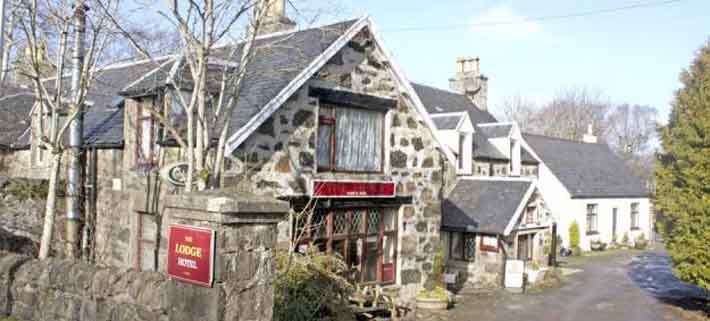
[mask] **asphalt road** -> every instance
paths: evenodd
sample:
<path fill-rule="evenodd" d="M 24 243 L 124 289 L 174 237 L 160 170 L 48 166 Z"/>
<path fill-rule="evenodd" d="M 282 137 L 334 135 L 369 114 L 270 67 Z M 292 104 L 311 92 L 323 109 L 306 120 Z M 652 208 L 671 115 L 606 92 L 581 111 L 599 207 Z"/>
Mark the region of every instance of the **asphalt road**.
<path fill-rule="evenodd" d="M 690 309 L 708 312 L 710 301 L 705 292 L 680 282 L 670 273 L 669 260 L 662 251 L 641 253 L 626 253 L 579 259 L 569 263 L 568 267 L 578 268 L 583 270 L 567 277 L 560 288 L 519 295 L 504 293 L 465 296 L 459 299 L 457 306 L 439 317 L 443 320 L 462 321 L 476 320 L 507 321 L 636 321 L 695 320 L 698 315 L 688 315 L 676 306 L 683 305 Z"/>

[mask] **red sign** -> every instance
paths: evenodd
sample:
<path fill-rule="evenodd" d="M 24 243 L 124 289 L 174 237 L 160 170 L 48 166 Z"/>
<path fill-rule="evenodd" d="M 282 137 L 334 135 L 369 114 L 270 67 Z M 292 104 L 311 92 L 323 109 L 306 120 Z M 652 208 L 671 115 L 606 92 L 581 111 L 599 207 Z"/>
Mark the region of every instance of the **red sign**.
<path fill-rule="evenodd" d="M 382 197 L 395 197 L 395 183 L 391 182 L 353 182 L 331 181 L 313 181 L 313 197 L 339 197 L 350 198 L 357 197 L 363 198 Z"/>
<path fill-rule="evenodd" d="M 214 272 L 214 248 L 215 232 L 210 229 L 179 225 L 172 225 L 169 227 L 168 254 L 168 275 L 173 278 L 198 285 L 208 287 L 212 287 Z"/>

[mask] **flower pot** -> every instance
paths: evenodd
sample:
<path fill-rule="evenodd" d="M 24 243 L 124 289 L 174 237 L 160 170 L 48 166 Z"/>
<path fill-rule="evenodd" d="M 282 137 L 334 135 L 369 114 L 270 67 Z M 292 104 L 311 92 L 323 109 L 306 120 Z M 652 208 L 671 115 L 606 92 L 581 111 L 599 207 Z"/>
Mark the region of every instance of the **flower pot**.
<path fill-rule="evenodd" d="M 416 298 L 416 304 L 417 308 L 427 310 L 447 310 L 449 305 L 448 299 L 432 298 Z"/>

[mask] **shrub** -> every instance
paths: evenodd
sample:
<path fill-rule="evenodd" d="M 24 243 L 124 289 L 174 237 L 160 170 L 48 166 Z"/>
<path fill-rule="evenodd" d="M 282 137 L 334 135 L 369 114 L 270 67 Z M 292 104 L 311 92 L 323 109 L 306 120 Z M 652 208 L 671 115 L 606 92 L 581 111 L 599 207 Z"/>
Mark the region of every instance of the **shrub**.
<path fill-rule="evenodd" d="M 642 250 L 646 249 L 648 245 L 648 241 L 645 237 L 645 234 L 644 233 L 640 233 L 635 240 L 634 247 L 637 249 Z"/>
<path fill-rule="evenodd" d="M 428 282 L 430 285 L 426 287 L 429 290 L 433 290 L 437 287 L 443 287 L 443 276 L 445 268 L 445 256 L 443 247 L 441 247 L 434 256 L 432 266 L 431 278 L 432 282 Z"/>
<path fill-rule="evenodd" d="M 435 299 L 443 301 L 445 300 L 448 301 L 449 299 L 448 293 L 446 289 L 441 286 L 437 286 L 430 290 L 425 288 L 421 289 L 417 296 L 417 298 L 428 299 Z"/>
<path fill-rule="evenodd" d="M 343 276 L 347 270 L 347 264 L 339 257 L 319 252 L 314 247 L 303 254 L 296 254 L 290 255 L 286 252 L 282 251 L 276 253 L 277 275 L 274 282 L 274 320 L 281 321 L 303 321 L 354 320 L 354 315 L 348 306 L 348 299 L 355 289 Z"/>
<path fill-rule="evenodd" d="M 625 245 L 629 245 L 630 242 L 628 232 L 625 232 L 622 238 L 622 244 Z"/>
<path fill-rule="evenodd" d="M 570 246 L 571 249 L 579 248 L 580 242 L 580 233 L 579 226 L 576 220 L 574 220 L 571 224 L 569 228 L 569 232 Z"/>

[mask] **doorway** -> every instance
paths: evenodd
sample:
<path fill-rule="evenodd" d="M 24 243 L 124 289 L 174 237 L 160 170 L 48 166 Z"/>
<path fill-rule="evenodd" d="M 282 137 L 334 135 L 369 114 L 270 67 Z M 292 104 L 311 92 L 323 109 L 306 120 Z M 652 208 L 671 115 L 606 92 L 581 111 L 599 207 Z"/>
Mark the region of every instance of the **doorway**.
<path fill-rule="evenodd" d="M 618 209 L 619 208 L 614 207 L 612 211 L 612 240 L 616 240 L 617 230 Z"/>

